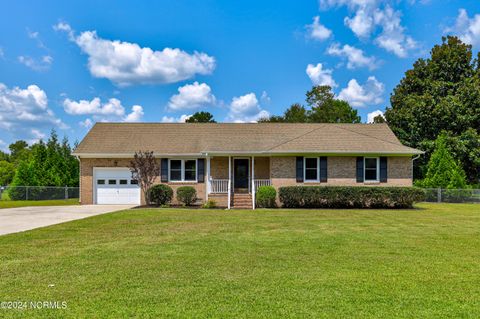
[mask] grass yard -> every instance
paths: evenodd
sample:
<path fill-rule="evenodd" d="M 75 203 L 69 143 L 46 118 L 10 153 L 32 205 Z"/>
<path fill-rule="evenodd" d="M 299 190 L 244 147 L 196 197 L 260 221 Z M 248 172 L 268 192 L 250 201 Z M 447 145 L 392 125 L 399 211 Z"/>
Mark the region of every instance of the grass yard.
<path fill-rule="evenodd" d="M 0 209 L 5 208 L 27 207 L 28 206 L 54 206 L 75 205 L 79 205 L 79 199 L 77 198 L 78 199 L 58 200 L 35 200 L 31 201 L 21 200 L 17 201 L 5 200 L 0 200 Z"/>
<path fill-rule="evenodd" d="M 0 309 L 0 317 L 117 318 L 127 317 L 256 318 L 281 318 L 298 317 L 321 318 L 480 318 L 480 205 L 456 204 L 422 204 L 413 210 L 270 210 L 244 211 L 161 209 L 133 210 L 107 214 L 27 232 L 0 237 L 0 301 L 67 301 L 67 309 L 19 310 Z"/>

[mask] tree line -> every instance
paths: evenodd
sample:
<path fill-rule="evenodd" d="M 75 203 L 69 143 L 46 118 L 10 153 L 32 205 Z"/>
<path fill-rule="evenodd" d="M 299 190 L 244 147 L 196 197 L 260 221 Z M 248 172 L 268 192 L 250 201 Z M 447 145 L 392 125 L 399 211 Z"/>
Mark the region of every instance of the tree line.
<path fill-rule="evenodd" d="M 0 185 L 21 186 L 61 186 L 78 187 L 79 183 L 79 164 L 77 159 L 71 155 L 72 149 L 67 137 L 60 141 L 56 132 L 53 129 L 46 143 L 42 139 L 30 146 L 23 139 L 9 145 L 10 154 L 0 151 Z"/>

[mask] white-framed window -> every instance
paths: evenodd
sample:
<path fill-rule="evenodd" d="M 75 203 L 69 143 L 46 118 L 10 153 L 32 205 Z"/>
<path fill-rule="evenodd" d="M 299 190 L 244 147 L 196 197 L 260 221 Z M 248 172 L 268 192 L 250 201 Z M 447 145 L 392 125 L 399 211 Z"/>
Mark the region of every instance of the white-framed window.
<path fill-rule="evenodd" d="M 365 157 L 364 160 L 364 181 L 369 182 L 378 182 L 379 180 L 379 157 Z"/>
<path fill-rule="evenodd" d="M 176 182 L 197 182 L 197 159 L 169 159 L 169 181 Z"/>
<path fill-rule="evenodd" d="M 314 157 L 308 158 L 310 157 L 305 157 L 304 160 L 304 181 L 307 182 L 319 182 L 319 157 Z"/>

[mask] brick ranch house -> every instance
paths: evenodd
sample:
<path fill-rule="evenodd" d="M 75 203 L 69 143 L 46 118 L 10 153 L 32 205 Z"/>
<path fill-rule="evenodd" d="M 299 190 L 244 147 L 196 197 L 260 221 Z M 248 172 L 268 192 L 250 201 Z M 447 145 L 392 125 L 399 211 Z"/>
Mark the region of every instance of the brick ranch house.
<path fill-rule="evenodd" d="M 277 189 L 282 186 L 302 185 L 347 186 L 412 186 L 412 157 L 423 153 L 418 150 L 402 145 L 386 124 L 298 124 L 276 123 L 241 124 L 225 123 L 177 124 L 155 123 L 97 123 L 88 133 L 73 153 L 80 160 L 80 204 L 143 204 L 144 200 L 136 181 L 131 178 L 129 163 L 136 151 L 153 151 L 161 171 L 156 182 L 168 184 L 174 191 L 180 186 L 188 185 L 195 188 L 200 202 L 204 202 L 208 199 L 214 199 L 218 206 L 254 208 L 256 190 L 262 185 L 271 185 Z"/>

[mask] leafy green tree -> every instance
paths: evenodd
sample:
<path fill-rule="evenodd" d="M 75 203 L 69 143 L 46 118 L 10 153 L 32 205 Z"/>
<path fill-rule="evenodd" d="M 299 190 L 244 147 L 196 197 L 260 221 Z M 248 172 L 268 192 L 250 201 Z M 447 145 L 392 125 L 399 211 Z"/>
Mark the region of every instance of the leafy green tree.
<path fill-rule="evenodd" d="M 286 110 L 282 116 L 275 116 L 275 115 L 259 120 L 259 122 L 285 123 L 303 123 L 308 122 L 308 112 L 304 106 L 298 103 L 294 103 Z"/>
<path fill-rule="evenodd" d="M 304 106 L 297 103 L 292 105 L 286 110 L 282 116 L 272 116 L 267 119 L 262 119 L 261 122 L 309 123 L 360 123 L 361 119 L 356 110 L 355 110 L 345 101 L 336 99 L 331 87 L 329 86 L 314 86 L 311 90 L 306 93 L 306 101 L 309 108 L 308 109 Z"/>
<path fill-rule="evenodd" d="M 434 188 L 459 189 L 467 188 L 465 173 L 459 164 L 455 160 L 449 151 L 446 145 L 447 138 L 447 134 L 444 132 L 440 134 L 435 143 L 435 150 L 430 158 L 427 167 L 427 172 L 424 180 L 420 184 L 421 186 L 429 188 Z"/>
<path fill-rule="evenodd" d="M 480 121 L 480 73 L 477 61 L 473 59 L 471 46 L 463 43 L 456 37 L 448 37 L 442 39 L 442 44 L 434 46 L 429 59 L 420 59 L 415 62 L 412 69 L 408 70 L 391 95 L 391 105 L 385 112 L 386 120 L 399 139 L 406 145 L 426 151 L 426 156 L 415 162 L 415 177 L 420 178 L 426 174 L 426 165 L 435 147 L 435 141 L 439 132 L 445 131 L 448 136 L 448 145 L 456 159 L 460 161 L 466 172 L 469 182 L 478 182 L 480 178 L 480 172 L 478 162 L 480 161 L 478 152 L 472 151 L 464 145 L 474 146 L 479 145 Z"/>
<path fill-rule="evenodd" d="M 346 101 L 335 99 L 335 97 L 330 86 L 314 86 L 306 95 L 306 102 L 312 108 L 309 112 L 309 121 L 317 123 L 360 123 L 361 119 L 356 110 L 351 107 Z"/>
<path fill-rule="evenodd" d="M 0 161 L 9 161 L 10 159 L 9 154 L 2 151 L 0 151 Z"/>
<path fill-rule="evenodd" d="M 386 121 L 384 117 L 383 116 L 379 114 L 380 115 L 375 116 L 373 119 L 373 123 L 386 123 Z"/>
<path fill-rule="evenodd" d="M 291 123 L 300 123 L 307 122 L 308 120 L 308 113 L 305 107 L 302 105 L 298 103 L 294 103 L 285 111 L 283 116 L 284 122 Z"/>
<path fill-rule="evenodd" d="M 212 114 L 208 112 L 200 111 L 202 112 L 197 112 L 195 113 L 186 120 L 186 123 L 216 123 Z"/>
<path fill-rule="evenodd" d="M 18 164 L 21 160 L 25 160 L 30 154 L 30 149 L 27 142 L 22 140 L 19 140 L 9 145 L 10 154 L 9 158 L 10 162 Z"/>
<path fill-rule="evenodd" d="M 4 186 L 10 184 L 15 174 L 15 165 L 11 163 L 4 160 L 0 161 L 0 186 Z"/>

